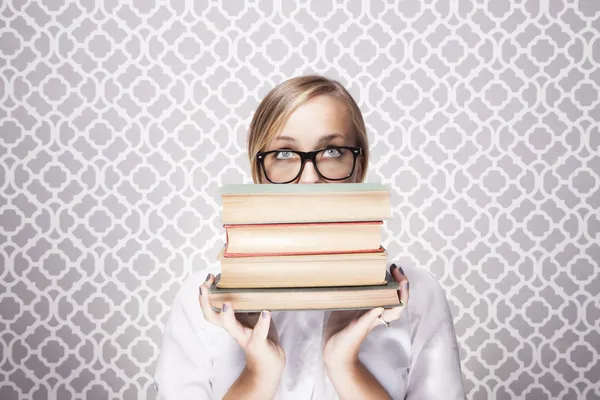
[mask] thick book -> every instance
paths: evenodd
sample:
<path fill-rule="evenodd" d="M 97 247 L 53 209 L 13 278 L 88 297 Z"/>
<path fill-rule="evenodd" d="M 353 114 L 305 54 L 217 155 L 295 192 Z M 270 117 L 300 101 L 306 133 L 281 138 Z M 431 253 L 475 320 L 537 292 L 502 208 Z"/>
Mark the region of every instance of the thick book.
<path fill-rule="evenodd" d="M 269 288 L 278 287 L 282 288 L 297 287 L 348 286 L 377 285 L 385 282 L 387 259 L 387 252 L 382 248 L 377 252 L 367 252 L 303 255 L 232 257 L 224 257 L 224 248 L 217 257 L 221 264 L 221 279 L 218 284 L 219 288 Z"/>
<path fill-rule="evenodd" d="M 233 224 L 299 223 L 314 222 L 380 221 L 390 218 L 391 212 L 389 190 L 385 185 L 370 183 L 331 183 L 329 184 L 298 184 L 294 185 L 260 184 L 244 184 L 226 185 L 221 188 L 222 206 L 222 224 Z"/>
<path fill-rule="evenodd" d="M 220 311 L 224 302 L 231 304 L 236 312 L 259 312 L 263 310 L 336 310 L 369 309 L 377 307 L 391 308 L 399 305 L 398 284 L 388 273 L 383 284 L 377 285 L 350 287 L 292 288 L 279 288 L 259 289 L 255 288 L 239 289 L 222 289 L 217 286 L 222 275 L 217 275 L 216 279 L 209 289 L 209 295 L 214 311 Z"/>
<path fill-rule="evenodd" d="M 259 224 L 225 225 L 227 242 L 224 254 L 224 258 L 266 255 L 319 254 L 353 252 L 376 252 L 381 251 L 380 244 L 382 240 L 382 221 L 373 222 L 340 222 L 318 223 L 278 224 Z"/>

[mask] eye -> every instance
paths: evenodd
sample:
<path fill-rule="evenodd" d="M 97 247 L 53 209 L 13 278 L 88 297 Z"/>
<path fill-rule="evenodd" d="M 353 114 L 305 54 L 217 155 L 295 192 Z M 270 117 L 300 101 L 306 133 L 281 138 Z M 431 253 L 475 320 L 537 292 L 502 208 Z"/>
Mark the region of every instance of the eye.
<path fill-rule="evenodd" d="M 275 153 L 275 156 L 277 160 L 285 160 L 294 158 L 295 154 L 292 152 L 288 150 L 282 150 Z"/>
<path fill-rule="evenodd" d="M 326 149 L 324 153 L 324 157 L 333 157 L 331 158 L 339 157 L 343 154 L 341 154 L 341 149 L 333 148 L 328 148 L 330 149 Z"/>

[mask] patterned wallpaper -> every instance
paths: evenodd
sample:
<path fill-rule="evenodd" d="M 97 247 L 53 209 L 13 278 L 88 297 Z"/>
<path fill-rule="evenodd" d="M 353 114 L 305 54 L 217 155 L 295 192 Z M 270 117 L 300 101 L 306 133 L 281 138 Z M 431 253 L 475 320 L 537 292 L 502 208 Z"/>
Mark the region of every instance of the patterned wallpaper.
<path fill-rule="evenodd" d="M 390 184 L 395 216 L 385 226 L 385 243 L 392 259 L 420 266 L 434 273 L 448 292 L 460 345 L 468 399 L 600 399 L 600 0 L 439 0 L 298 2 L 106 1 L 6 0 L 0 8 L 0 399 L 154 399 L 152 376 L 169 307 L 176 291 L 189 275 L 212 262 L 225 237 L 220 225 L 218 187 L 225 183 L 250 182 L 244 139 L 253 110 L 270 88 L 288 77 L 317 72 L 342 81 L 359 102 L 368 126 L 373 158 L 367 180 Z"/>

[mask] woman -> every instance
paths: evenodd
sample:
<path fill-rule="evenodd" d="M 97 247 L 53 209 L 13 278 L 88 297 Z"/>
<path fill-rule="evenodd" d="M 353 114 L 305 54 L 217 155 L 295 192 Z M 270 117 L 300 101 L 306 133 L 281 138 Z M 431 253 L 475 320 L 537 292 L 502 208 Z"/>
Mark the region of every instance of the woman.
<path fill-rule="evenodd" d="M 212 310 L 207 292 L 215 274 L 193 275 L 178 292 L 165 331 L 155 379 L 160 399 L 390 399 L 432 400 L 464 399 L 458 350 L 452 319 L 443 289 L 430 274 L 420 269 L 406 267 L 406 272 L 392 264 L 390 271 L 400 285 L 398 294 L 404 305 L 390 310 L 378 308 L 366 312 L 316 311 L 276 312 L 263 311 L 260 315 L 235 314 L 231 306 L 224 305 L 220 314 Z M 306 76 L 288 80 L 274 88 L 259 105 L 250 126 L 248 149 L 254 183 L 315 183 L 363 181 L 368 161 L 367 135 L 360 110 L 348 92 L 337 82 L 318 76 Z M 288 160 L 286 170 L 276 168 L 281 159 Z M 218 271 L 217 266 L 208 270 Z"/>

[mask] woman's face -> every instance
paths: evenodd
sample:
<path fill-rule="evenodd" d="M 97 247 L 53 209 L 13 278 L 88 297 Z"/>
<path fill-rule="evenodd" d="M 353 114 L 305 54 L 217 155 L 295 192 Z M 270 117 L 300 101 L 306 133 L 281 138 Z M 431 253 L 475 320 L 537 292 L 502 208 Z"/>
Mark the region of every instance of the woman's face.
<path fill-rule="evenodd" d="M 276 150 L 291 150 L 307 152 L 329 148 L 333 146 L 356 146 L 356 138 L 353 132 L 349 113 L 342 102 L 329 96 L 322 95 L 314 98 L 297 108 L 291 115 L 278 135 L 270 142 L 265 151 Z M 321 172 L 330 177 L 334 176 L 336 168 L 342 173 L 343 167 L 336 166 L 341 164 L 342 157 L 346 160 L 353 158 L 352 154 L 331 149 L 319 154 L 318 164 Z M 300 177 L 292 183 L 328 183 L 333 182 L 320 177 L 311 161 L 306 161 Z M 334 182 L 358 182 L 361 172 L 360 155 L 356 162 L 354 171 L 350 177 L 341 181 L 337 180 Z M 277 154 L 277 162 L 281 165 L 295 163 L 299 163 L 299 160 L 293 161 L 294 154 L 282 152 Z M 262 183 L 269 183 L 263 176 Z"/>

